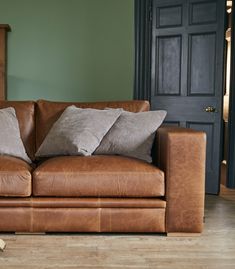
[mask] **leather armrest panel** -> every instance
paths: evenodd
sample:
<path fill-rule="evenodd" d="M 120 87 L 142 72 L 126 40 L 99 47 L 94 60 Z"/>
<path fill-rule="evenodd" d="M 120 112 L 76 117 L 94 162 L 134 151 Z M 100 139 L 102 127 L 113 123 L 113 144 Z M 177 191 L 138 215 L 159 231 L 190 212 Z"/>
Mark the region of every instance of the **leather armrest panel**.
<path fill-rule="evenodd" d="M 205 185 L 205 171 L 206 149 L 206 135 L 204 132 L 196 131 L 190 129 L 175 127 L 161 127 L 157 132 L 157 144 L 158 164 L 159 168 L 165 172 L 166 190 L 166 199 L 167 203 L 166 212 L 166 232 L 178 232 L 201 233 L 203 226 L 204 207 Z"/>

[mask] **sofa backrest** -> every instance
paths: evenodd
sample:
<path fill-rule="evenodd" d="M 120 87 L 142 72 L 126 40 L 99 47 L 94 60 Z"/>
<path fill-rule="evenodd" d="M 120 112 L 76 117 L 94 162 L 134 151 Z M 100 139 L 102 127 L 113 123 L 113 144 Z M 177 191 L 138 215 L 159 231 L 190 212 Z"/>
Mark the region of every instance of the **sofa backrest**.
<path fill-rule="evenodd" d="M 38 100 L 36 107 L 36 145 L 36 149 L 38 149 L 54 123 L 60 116 L 67 106 L 74 105 L 81 108 L 88 108 L 103 109 L 107 107 L 114 108 L 122 108 L 127 111 L 136 112 L 148 111 L 150 107 L 148 101 L 134 100 L 136 101 L 124 101 L 96 102 L 83 103 L 79 102 L 54 102 L 42 100 Z"/>
<path fill-rule="evenodd" d="M 0 101 L 0 109 L 8 107 L 12 107 L 15 109 L 17 117 L 19 122 L 19 126 L 22 140 L 24 144 L 27 153 L 29 157 L 33 160 L 34 160 L 35 152 L 35 102 L 31 101 Z"/>

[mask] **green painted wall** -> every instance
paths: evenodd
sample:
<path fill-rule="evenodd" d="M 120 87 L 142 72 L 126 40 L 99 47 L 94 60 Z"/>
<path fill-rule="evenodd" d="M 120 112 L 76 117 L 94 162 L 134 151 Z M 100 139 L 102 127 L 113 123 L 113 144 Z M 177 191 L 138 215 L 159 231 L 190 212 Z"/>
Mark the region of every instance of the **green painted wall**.
<path fill-rule="evenodd" d="M 0 23 L 10 24 L 12 31 L 8 37 L 8 100 L 43 99 L 73 101 L 119 100 L 132 99 L 133 93 L 134 53 L 134 0 L 0 0 Z"/>

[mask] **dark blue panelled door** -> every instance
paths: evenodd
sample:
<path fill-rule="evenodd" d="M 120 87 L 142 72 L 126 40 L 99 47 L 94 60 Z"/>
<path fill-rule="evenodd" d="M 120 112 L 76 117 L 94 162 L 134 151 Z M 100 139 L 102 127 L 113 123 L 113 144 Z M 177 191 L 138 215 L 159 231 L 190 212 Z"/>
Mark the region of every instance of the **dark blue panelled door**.
<path fill-rule="evenodd" d="M 224 25 L 225 7 L 226 1 L 222 0 L 153 0 L 152 33 L 151 94 L 151 105 L 152 109 L 164 109 L 168 111 L 166 120 L 166 124 L 187 127 L 207 132 L 206 193 L 218 194 L 219 189 L 220 165 L 220 151 L 221 131 L 222 109 L 223 85 L 223 56 L 225 35 L 224 30 Z"/>

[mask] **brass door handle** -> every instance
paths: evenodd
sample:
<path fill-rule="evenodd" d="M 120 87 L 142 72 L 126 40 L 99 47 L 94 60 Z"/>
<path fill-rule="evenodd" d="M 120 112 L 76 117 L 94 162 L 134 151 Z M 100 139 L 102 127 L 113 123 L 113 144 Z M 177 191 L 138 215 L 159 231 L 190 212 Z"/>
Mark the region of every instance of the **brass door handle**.
<path fill-rule="evenodd" d="M 214 113 L 218 112 L 215 107 L 211 106 L 209 106 L 205 108 L 204 111 L 210 113 Z"/>

